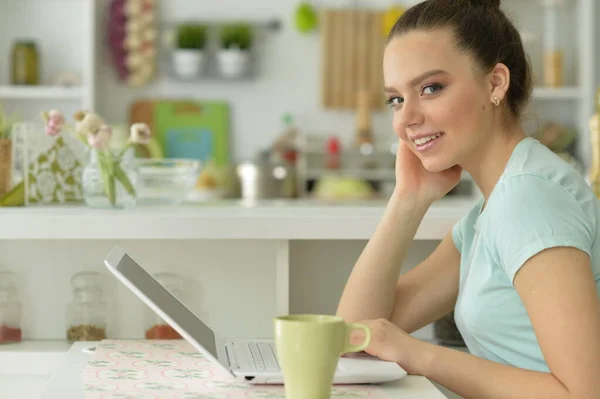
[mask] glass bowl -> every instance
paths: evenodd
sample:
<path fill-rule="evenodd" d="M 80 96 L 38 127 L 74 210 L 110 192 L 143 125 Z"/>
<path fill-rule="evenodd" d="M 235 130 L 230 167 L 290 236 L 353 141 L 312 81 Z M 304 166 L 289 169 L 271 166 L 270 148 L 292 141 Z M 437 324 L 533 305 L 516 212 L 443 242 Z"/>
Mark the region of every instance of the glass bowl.
<path fill-rule="evenodd" d="M 195 186 L 201 169 L 201 162 L 196 160 L 188 159 L 136 159 L 139 174 L 137 188 L 137 202 L 141 205 L 178 205 L 185 201 L 188 196 Z"/>

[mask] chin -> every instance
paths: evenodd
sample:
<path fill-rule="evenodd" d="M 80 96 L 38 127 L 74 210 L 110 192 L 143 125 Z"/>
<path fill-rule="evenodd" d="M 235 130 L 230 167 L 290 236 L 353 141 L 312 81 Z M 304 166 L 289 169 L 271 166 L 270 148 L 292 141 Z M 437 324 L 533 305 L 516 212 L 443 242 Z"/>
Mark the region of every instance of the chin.
<path fill-rule="evenodd" d="M 454 166 L 457 162 L 451 162 L 450 160 L 439 158 L 427 158 L 425 159 L 421 159 L 423 167 L 430 172 L 440 172 L 448 169 Z"/>

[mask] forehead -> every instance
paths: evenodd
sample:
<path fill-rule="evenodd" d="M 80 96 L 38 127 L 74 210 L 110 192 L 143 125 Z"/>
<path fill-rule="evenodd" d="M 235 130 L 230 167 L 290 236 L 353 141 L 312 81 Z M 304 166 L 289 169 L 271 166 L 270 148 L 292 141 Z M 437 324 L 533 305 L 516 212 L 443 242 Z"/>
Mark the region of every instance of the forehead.
<path fill-rule="evenodd" d="M 452 31 L 448 29 L 440 29 L 426 31 L 418 30 L 407 32 L 391 40 L 385 48 L 383 63 L 383 70 L 386 86 L 406 86 L 410 80 L 427 71 L 437 69 L 445 70 L 451 75 L 472 72 L 472 65 L 471 58 L 457 48 Z"/>

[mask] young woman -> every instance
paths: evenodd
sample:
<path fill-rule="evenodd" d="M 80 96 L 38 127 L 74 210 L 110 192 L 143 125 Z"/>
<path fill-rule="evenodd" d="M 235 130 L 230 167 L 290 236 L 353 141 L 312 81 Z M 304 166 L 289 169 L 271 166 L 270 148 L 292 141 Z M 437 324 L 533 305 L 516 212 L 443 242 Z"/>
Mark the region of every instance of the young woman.
<path fill-rule="evenodd" d="M 396 166 L 396 187 L 378 227 L 356 263 L 342 295 L 337 313 L 349 321 L 367 322 L 374 336 L 367 353 L 398 363 L 410 373 L 424 375 L 466 398 L 530 399 L 537 398 L 600 399 L 600 205 L 582 176 L 539 142 L 527 136 L 518 121 L 531 93 L 531 75 L 519 33 L 499 8 L 499 0 L 427 0 L 409 9 L 395 24 L 386 47 L 383 63 L 386 96 L 393 113 L 393 127 L 400 140 Z M 399 277 L 402 263 L 418 227 L 429 206 L 458 184 L 462 169 L 468 171 L 484 196 L 453 228 L 424 262 Z M 454 310 L 458 327 L 468 347 L 469 354 L 414 339 L 409 334 Z"/>

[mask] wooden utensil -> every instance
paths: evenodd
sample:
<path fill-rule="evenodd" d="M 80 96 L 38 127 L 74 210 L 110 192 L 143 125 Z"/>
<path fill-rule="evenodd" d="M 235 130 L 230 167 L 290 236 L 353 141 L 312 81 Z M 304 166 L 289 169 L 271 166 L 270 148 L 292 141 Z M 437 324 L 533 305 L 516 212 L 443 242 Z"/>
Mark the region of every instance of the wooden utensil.
<path fill-rule="evenodd" d="M 333 38 L 334 16 L 333 10 L 329 9 L 322 10 L 321 25 L 322 34 L 321 36 L 322 62 L 322 83 L 321 87 L 322 97 L 322 104 L 324 108 L 329 109 L 333 106 L 333 95 L 330 84 L 333 78 L 333 66 L 331 60 L 331 53 L 333 49 L 333 45 L 332 38 Z"/>
<path fill-rule="evenodd" d="M 371 95 L 370 105 L 371 109 L 381 108 L 383 104 L 382 97 L 383 86 L 382 65 L 384 41 L 381 36 L 382 22 L 382 16 L 380 12 L 363 9 L 326 9 L 322 11 L 323 19 L 321 32 L 322 60 L 322 106 L 329 110 L 356 110 L 358 93 L 363 90 L 367 90 Z"/>

